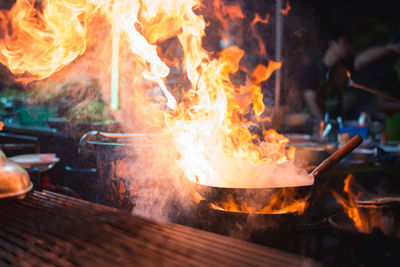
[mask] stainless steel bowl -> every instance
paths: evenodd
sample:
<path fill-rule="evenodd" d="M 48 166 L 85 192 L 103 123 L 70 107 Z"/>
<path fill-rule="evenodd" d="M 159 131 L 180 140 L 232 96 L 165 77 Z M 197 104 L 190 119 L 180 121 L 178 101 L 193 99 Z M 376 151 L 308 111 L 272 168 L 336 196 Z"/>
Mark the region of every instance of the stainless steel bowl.
<path fill-rule="evenodd" d="M 296 147 L 295 156 L 295 161 L 309 166 L 310 165 L 318 165 L 330 154 L 329 146 L 324 144 L 320 144 L 311 142 L 306 142 L 304 143 L 294 144 L 295 149 Z"/>
<path fill-rule="evenodd" d="M 360 200 L 356 201 L 359 213 L 363 220 L 366 229 L 365 230 L 370 233 L 377 229 L 378 229 L 386 236 L 400 238 L 400 198 L 396 196 L 391 197 L 386 197 L 364 200 Z"/>
<path fill-rule="evenodd" d="M 22 197 L 33 188 L 33 185 L 28 174 L 26 170 L 14 163 L 8 161 L 4 161 L 6 162 L 0 163 L 0 199 L 6 198 L 17 197 Z"/>

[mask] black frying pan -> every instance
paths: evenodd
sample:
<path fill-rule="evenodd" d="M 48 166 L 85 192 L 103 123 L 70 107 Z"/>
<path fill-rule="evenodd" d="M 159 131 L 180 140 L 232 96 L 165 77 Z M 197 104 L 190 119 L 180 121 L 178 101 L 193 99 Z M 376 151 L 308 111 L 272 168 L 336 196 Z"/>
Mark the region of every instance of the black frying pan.
<path fill-rule="evenodd" d="M 194 188 L 207 202 L 215 204 L 232 201 L 239 206 L 250 206 L 255 209 L 251 211 L 256 213 L 262 210 L 263 207 L 270 205 L 273 210 L 282 210 L 280 205 L 284 204 L 285 206 L 308 195 L 311 191 L 313 185 L 271 188 L 233 188 L 209 186 L 195 183 Z M 334 165 L 342 159 L 363 142 L 362 138 L 358 135 L 350 140 L 342 147 L 321 163 L 310 175 L 312 175 L 314 179 L 326 172 Z M 290 195 L 292 199 L 284 199 Z"/>
<path fill-rule="evenodd" d="M 365 201 L 357 201 L 357 208 L 361 219 L 363 223 L 362 229 L 357 228 L 353 222 L 346 213 L 342 213 L 331 216 L 329 220 L 330 225 L 341 232 L 354 235 L 363 235 L 371 237 L 378 237 L 392 239 L 398 239 L 400 242 L 400 203 L 399 199 L 382 198 L 380 199 Z"/>
<path fill-rule="evenodd" d="M 329 225 L 339 233 L 338 247 L 341 257 L 351 264 L 341 264 L 339 257 L 336 266 L 390 266 L 399 266 L 400 258 L 399 250 L 400 246 L 400 239 L 398 235 L 399 218 L 396 216 L 397 219 L 387 224 L 383 229 L 375 227 L 371 229 L 371 232 L 367 233 L 358 230 L 348 216 L 344 213 L 340 213 L 329 217 L 328 221 Z M 375 213 L 376 211 L 371 210 L 365 211 L 368 213 L 371 212 Z M 373 218 L 367 218 L 368 220 Z"/>

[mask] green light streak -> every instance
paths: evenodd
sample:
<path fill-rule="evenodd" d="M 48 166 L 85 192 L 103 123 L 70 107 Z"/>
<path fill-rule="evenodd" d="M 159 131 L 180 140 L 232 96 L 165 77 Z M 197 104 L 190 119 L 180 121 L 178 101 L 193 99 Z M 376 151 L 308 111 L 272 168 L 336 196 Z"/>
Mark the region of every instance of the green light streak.
<path fill-rule="evenodd" d="M 112 68 L 111 73 L 111 83 L 110 85 L 111 89 L 110 102 L 110 106 L 111 110 L 118 110 L 119 106 L 119 91 L 118 93 L 119 87 L 119 50 L 120 32 L 117 28 L 116 25 L 113 29 L 112 51 L 112 60 L 111 64 Z"/>

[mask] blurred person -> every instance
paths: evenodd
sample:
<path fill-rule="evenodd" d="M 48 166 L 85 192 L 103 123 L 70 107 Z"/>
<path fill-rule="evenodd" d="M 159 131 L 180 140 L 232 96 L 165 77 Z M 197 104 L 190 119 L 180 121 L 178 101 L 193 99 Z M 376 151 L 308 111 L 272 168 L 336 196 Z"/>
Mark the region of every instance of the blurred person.
<path fill-rule="evenodd" d="M 352 80 L 357 83 L 373 89 L 385 92 L 395 97 L 399 98 L 399 79 L 400 71 L 398 61 L 398 54 L 400 50 L 400 42 L 396 43 L 390 43 L 386 45 L 378 45 L 367 49 L 356 58 L 355 65 L 357 72 L 352 75 Z M 368 92 L 363 91 L 357 88 L 348 88 L 345 100 L 347 108 L 348 119 L 356 119 L 359 113 L 363 111 L 368 111 L 377 120 L 383 120 L 386 112 L 393 113 L 393 102 Z"/>
<path fill-rule="evenodd" d="M 348 33 L 338 30 L 331 33 L 327 40 L 326 48 L 321 55 L 317 50 L 311 51 L 315 54 L 308 53 L 298 73 L 298 80 L 303 91 L 304 100 L 312 116 L 318 120 L 322 120 L 327 112 L 330 119 L 335 119 L 339 116 L 343 117 L 352 107 L 349 103 L 344 103 L 344 96 L 349 86 L 348 70 L 351 74 L 359 72 L 368 65 L 377 60 L 384 57 L 392 52 L 396 53 L 400 51 L 400 43 L 378 46 L 374 46 L 366 49 L 354 57 L 350 54 L 350 39 Z M 359 101 L 358 94 L 364 94 L 357 88 L 355 99 Z"/>
<path fill-rule="evenodd" d="M 297 73 L 298 77 L 299 86 L 303 92 L 303 96 L 305 103 L 308 108 L 311 115 L 318 120 L 322 120 L 327 111 L 331 116 L 335 118 L 342 114 L 342 100 L 343 92 L 346 87 L 348 82 L 345 70 L 351 68 L 345 60 L 348 56 L 350 49 L 350 42 L 347 33 L 339 31 L 333 31 L 328 38 L 324 49 L 320 52 L 316 49 L 305 50 L 301 65 Z"/>
<path fill-rule="evenodd" d="M 371 106 L 375 104 L 377 112 L 383 112 L 386 127 L 385 131 L 388 137 L 388 140 L 400 140 L 400 33 L 397 33 L 395 37 L 390 43 L 386 45 L 376 46 L 365 50 L 355 61 L 358 67 L 358 72 L 354 79 L 356 82 L 387 93 L 397 100 L 372 96 L 373 101 L 365 101 Z"/>

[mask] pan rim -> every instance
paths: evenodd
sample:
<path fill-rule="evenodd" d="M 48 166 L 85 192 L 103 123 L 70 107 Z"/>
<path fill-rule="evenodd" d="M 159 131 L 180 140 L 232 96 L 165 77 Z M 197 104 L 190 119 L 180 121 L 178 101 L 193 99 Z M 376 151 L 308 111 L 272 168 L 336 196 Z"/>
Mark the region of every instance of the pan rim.
<path fill-rule="evenodd" d="M 22 190 L 13 192 L 9 192 L 0 194 L 0 199 L 5 199 L 20 196 L 25 194 L 32 190 L 33 186 L 32 182 L 30 182 L 29 186 Z"/>

